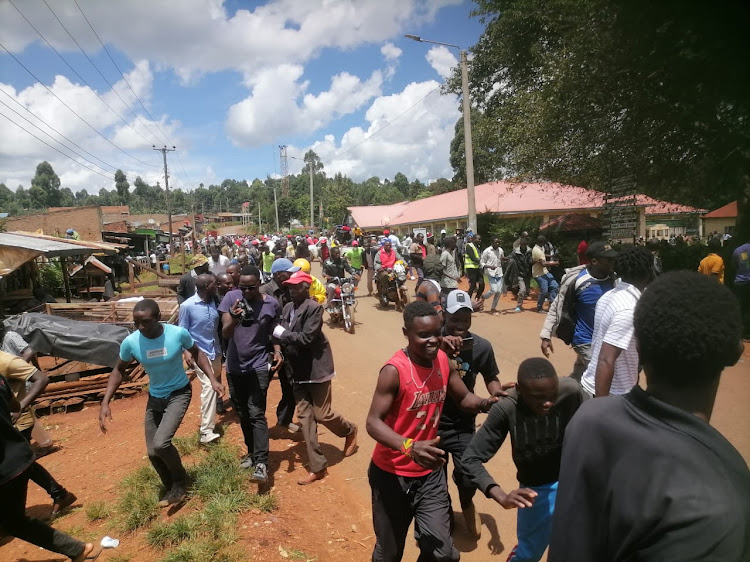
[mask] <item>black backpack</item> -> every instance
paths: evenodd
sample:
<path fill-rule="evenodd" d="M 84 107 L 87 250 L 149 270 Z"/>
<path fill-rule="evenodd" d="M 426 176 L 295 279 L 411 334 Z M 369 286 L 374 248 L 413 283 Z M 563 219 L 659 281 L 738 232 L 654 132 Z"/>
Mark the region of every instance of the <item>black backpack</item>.
<path fill-rule="evenodd" d="M 578 291 L 586 287 L 590 284 L 591 276 L 581 278 L 578 273 L 568 284 L 569 285 L 565 295 L 559 320 L 555 332 L 556 337 L 562 340 L 565 344 L 570 345 L 573 338 L 577 321 L 577 317 L 575 304 Z"/>

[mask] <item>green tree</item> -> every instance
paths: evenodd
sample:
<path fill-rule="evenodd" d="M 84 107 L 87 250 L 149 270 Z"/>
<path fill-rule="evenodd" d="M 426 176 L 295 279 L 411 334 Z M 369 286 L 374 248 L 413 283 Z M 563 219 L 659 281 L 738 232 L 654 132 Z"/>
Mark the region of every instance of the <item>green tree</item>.
<path fill-rule="evenodd" d="M 4 183 L 0 183 L 0 206 L 5 206 L 14 200 L 14 194 Z"/>
<path fill-rule="evenodd" d="M 632 175 L 640 192 L 709 209 L 739 198 L 742 223 L 750 201 L 750 67 L 747 63 L 747 38 L 750 34 L 747 3 L 731 0 L 715 3 L 708 11 L 704 2 L 672 0 L 656 2 L 641 0 L 479 0 L 476 14 L 487 27 L 473 51 L 470 74 L 472 100 L 497 129 L 492 145 L 495 169 L 525 179 L 546 179 L 606 190 L 614 179 Z M 459 76 L 453 76 L 450 89 L 460 91 Z"/>
<path fill-rule="evenodd" d="M 498 128 L 494 121 L 479 110 L 472 109 L 471 114 L 473 149 L 474 179 L 475 186 L 499 179 L 505 164 L 500 154 L 496 152 Z M 456 190 L 466 188 L 466 169 L 464 125 L 463 115 L 456 122 L 454 129 L 454 137 L 450 144 L 449 155 L 450 163 L 454 171 L 453 181 Z"/>
<path fill-rule="evenodd" d="M 129 190 L 129 183 L 125 174 L 122 170 L 118 169 L 115 174 L 114 178 L 117 195 L 121 204 L 128 204 L 130 195 Z"/>
<path fill-rule="evenodd" d="M 394 176 L 394 179 L 392 185 L 399 190 L 402 194 L 404 198 L 409 198 L 409 182 L 406 176 L 403 173 L 399 172 Z"/>
<path fill-rule="evenodd" d="M 60 180 L 50 164 L 46 161 L 37 165 L 35 175 L 32 181 L 30 190 L 31 202 L 34 208 L 42 208 L 59 206 L 61 197 L 60 188 Z"/>

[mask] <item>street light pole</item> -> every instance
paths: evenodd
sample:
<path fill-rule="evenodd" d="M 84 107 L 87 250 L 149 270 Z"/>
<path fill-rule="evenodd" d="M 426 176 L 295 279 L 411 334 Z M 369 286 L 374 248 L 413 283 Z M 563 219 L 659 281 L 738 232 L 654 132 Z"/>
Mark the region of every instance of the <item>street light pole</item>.
<path fill-rule="evenodd" d="M 428 40 L 424 39 L 419 36 L 406 34 L 405 37 L 419 42 L 430 43 L 458 49 L 460 53 L 460 60 L 462 80 L 463 114 L 465 154 L 465 168 L 467 187 L 468 227 L 472 232 L 476 233 L 477 227 L 474 178 L 473 149 L 470 108 L 470 96 L 468 78 L 468 65 L 467 52 L 459 47 L 458 45 Z"/>
<path fill-rule="evenodd" d="M 310 228 L 314 230 L 314 203 L 313 198 L 314 194 L 313 189 L 314 174 L 313 165 L 313 161 L 309 162 L 310 185 L 309 189 L 310 203 Z M 304 161 L 304 159 L 292 156 L 289 157 L 297 160 Z"/>
<path fill-rule="evenodd" d="M 276 183 L 274 181 L 273 188 L 274 200 L 275 210 L 276 228 L 277 234 L 279 231 L 280 233 L 278 208 L 277 195 Z"/>

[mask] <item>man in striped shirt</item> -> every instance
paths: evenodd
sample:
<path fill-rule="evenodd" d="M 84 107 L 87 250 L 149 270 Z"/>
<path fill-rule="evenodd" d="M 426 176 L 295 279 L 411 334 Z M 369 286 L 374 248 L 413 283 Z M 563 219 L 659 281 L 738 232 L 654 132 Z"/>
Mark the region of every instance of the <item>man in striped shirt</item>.
<path fill-rule="evenodd" d="M 649 252 L 642 247 L 634 246 L 625 249 L 619 253 L 615 261 L 615 271 L 621 279 L 616 287 L 602 296 L 596 305 L 593 335 L 591 360 L 581 379 L 583 389 L 596 397 L 627 394 L 638 382 L 639 358 L 634 336 L 633 317 L 634 310 L 643 290 L 652 279 L 653 261 Z"/>

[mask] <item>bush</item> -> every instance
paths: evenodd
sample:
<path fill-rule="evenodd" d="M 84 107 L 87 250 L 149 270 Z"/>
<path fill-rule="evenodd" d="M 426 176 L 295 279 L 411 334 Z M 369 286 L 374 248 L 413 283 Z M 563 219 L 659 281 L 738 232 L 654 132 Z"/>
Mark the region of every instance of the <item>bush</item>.
<path fill-rule="evenodd" d="M 54 295 L 62 295 L 64 286 L 62 271 L 59 262 L 52 262 L 39 268 L 39 273 L 42 285 L 51 293 Z"/>

